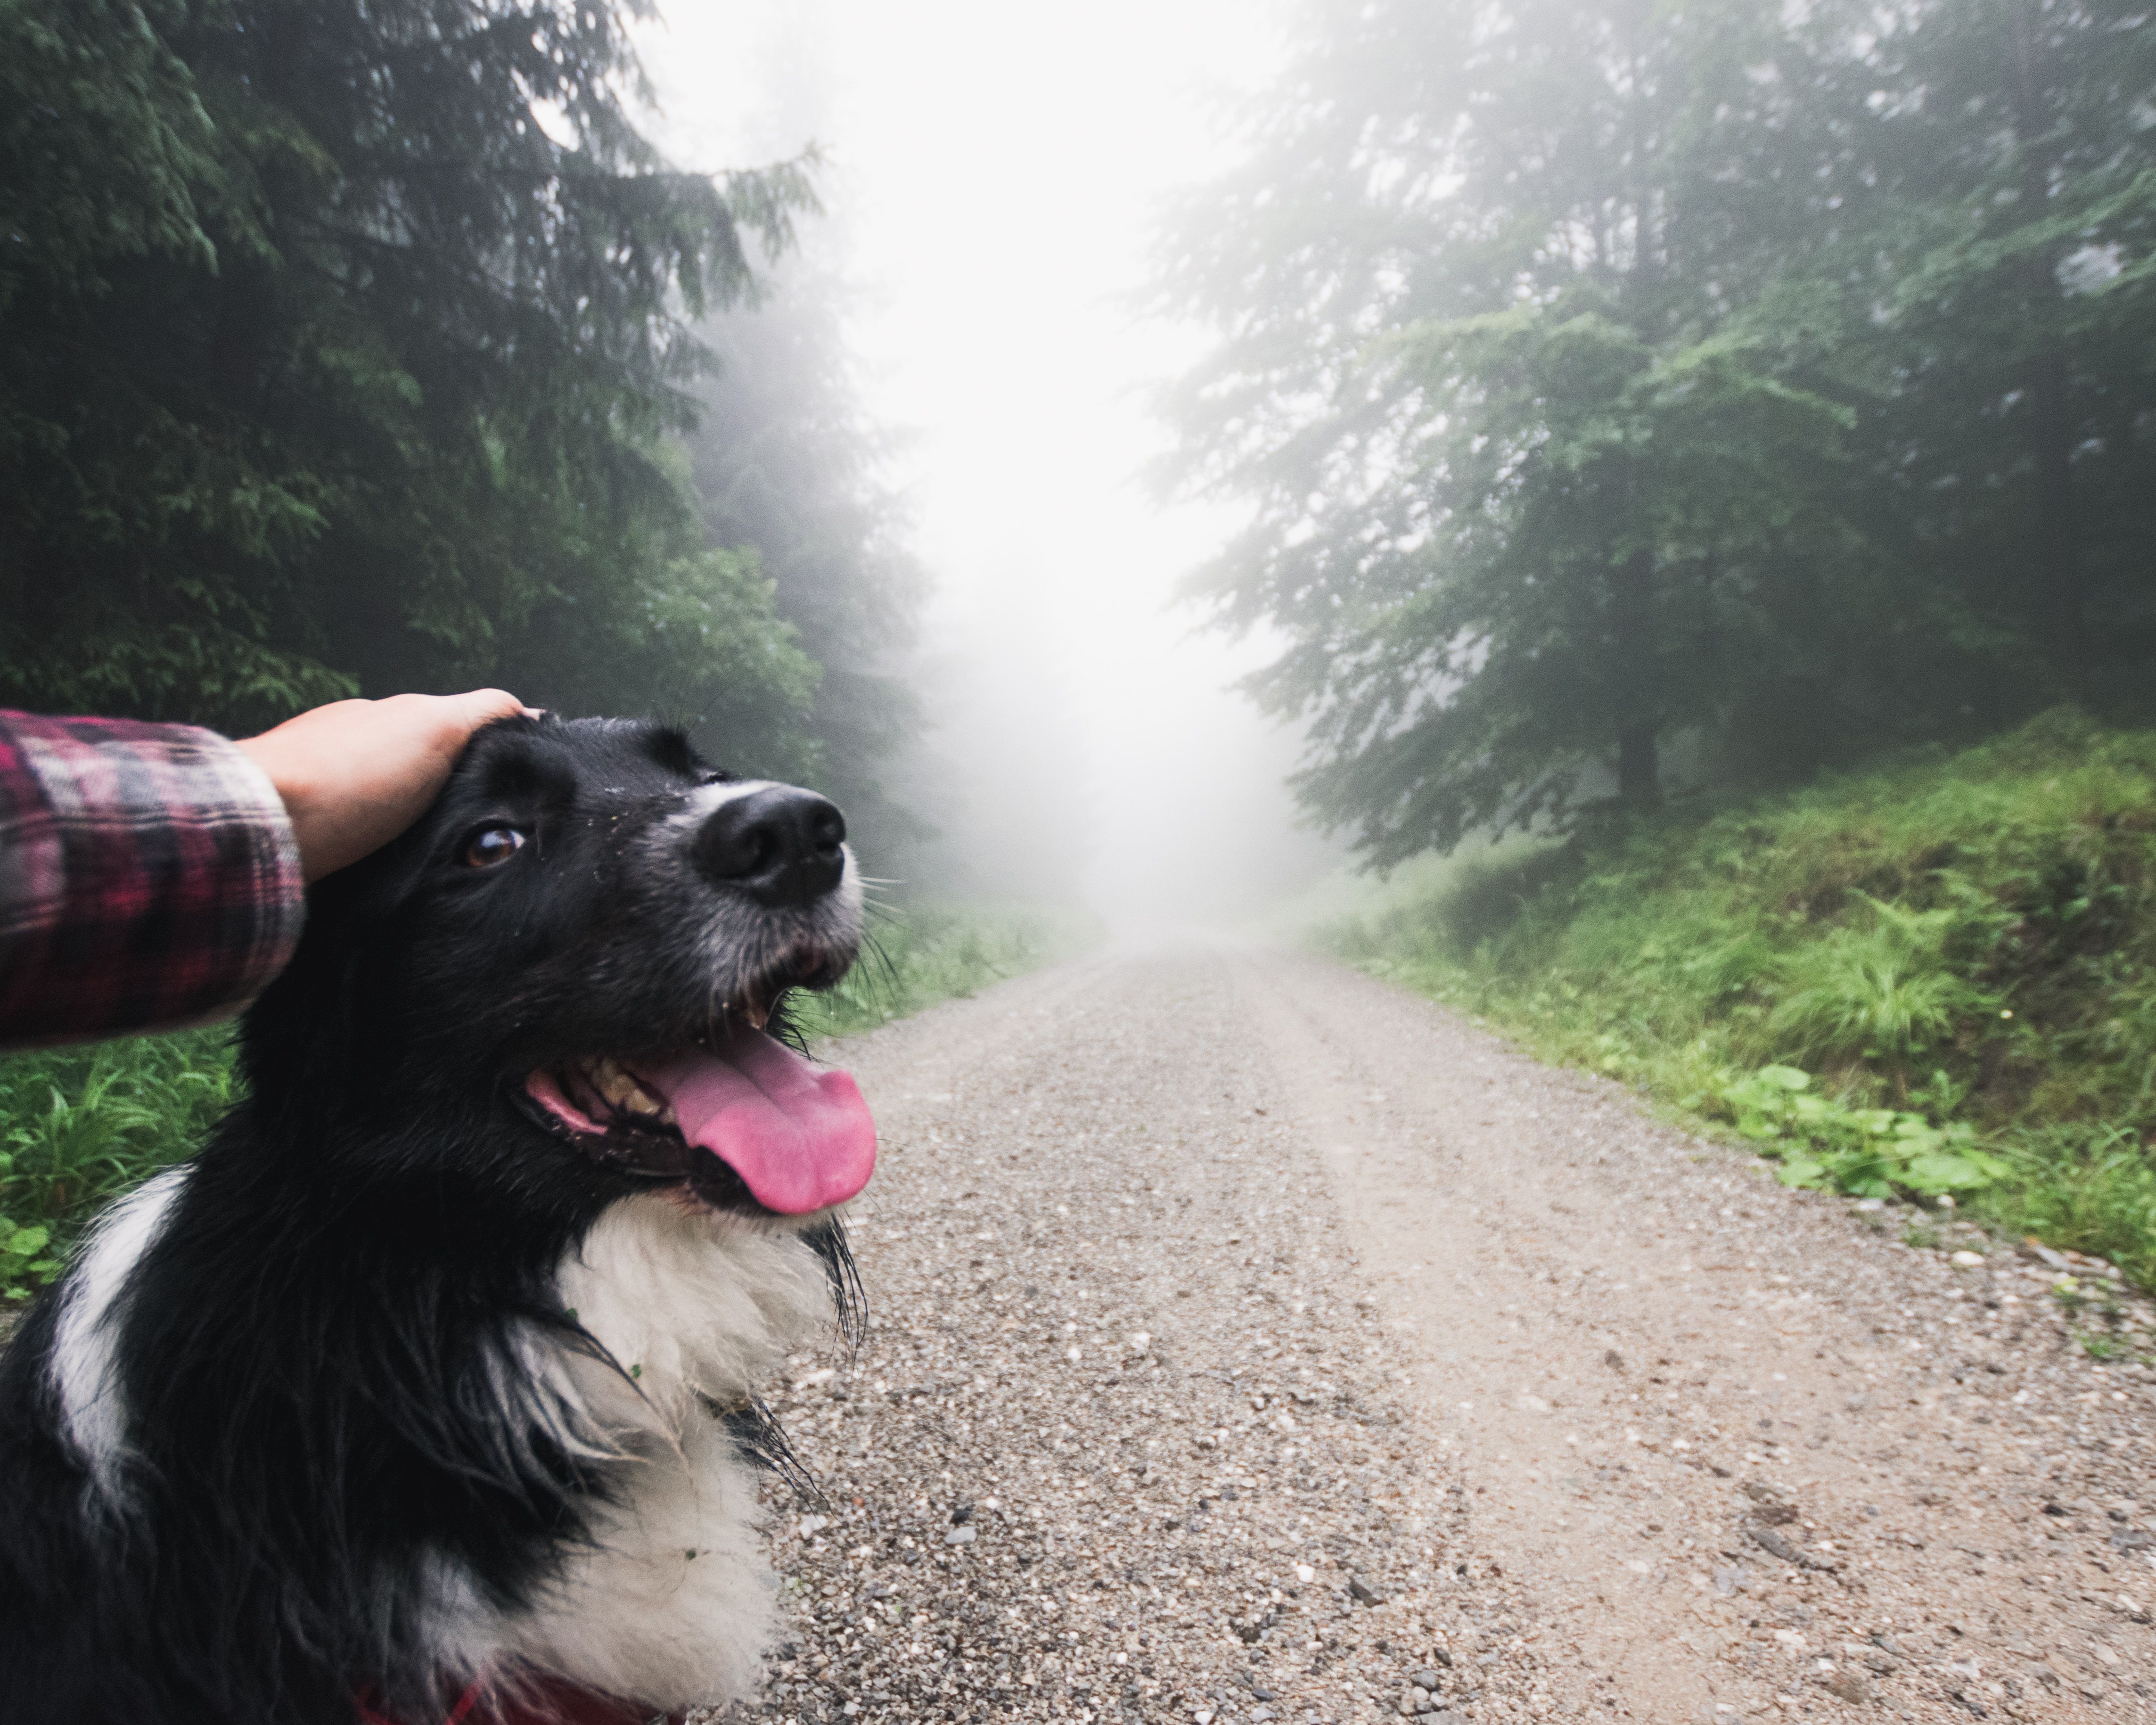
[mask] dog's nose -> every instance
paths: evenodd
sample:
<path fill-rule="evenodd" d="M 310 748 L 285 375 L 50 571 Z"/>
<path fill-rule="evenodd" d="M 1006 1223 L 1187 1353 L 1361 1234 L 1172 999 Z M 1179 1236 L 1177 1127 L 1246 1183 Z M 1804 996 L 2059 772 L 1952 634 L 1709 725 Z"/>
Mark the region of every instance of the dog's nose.
<path fill-rule="evenodd" d="M 706 875 L 772 906 L 804 906 L 835 889 L 844 875 L 845 824 L 837 806 L 818 794 L 790 786 L 770 786 L 726 801 L 705 820 L 693 844 L 696 862 Z"/>

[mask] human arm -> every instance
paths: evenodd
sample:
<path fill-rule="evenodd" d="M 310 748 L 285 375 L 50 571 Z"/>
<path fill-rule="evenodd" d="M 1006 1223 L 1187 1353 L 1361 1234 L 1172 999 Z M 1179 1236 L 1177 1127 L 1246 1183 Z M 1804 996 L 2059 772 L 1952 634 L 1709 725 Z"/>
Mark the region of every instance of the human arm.
<path fill-rule="evenodd" d="M 313 881 L 366 855 L 407 829 L 431 803 L 473 732 L 488 721 L 529 711 L 515 696 L 500 690 L 486 689 L 446 697 L 407 694 L 372 701 L 351 699 L 313 709 L 235 747 L 263 770 L 275 788 L 297 838 L 305 880 Z"/>
<path fill-rule="evenodd" d="M 236 1009 L 259 992 L 289 959 L 304 920 L 304 882 L 357 859 L 401 831 L 430 801 L 470 733 L 490 719 L 522 711 L 514 697 L 491 690 L 467 696 L 332 703 L 240 744 L 192 726 L 0 713 L 0 1045 L 55 1042 L 198 1022 Z"/>

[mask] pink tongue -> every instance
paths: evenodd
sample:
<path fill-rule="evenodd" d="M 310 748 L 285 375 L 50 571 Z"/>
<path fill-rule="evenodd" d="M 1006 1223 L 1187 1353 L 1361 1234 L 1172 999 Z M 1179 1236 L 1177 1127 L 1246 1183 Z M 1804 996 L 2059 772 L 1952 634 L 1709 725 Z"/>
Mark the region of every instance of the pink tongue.
<path fill-rule="evenodd" d="M 738 1174 L 758 1203 L 779 1214 L 804 1214 L 850 1199 L 865 1186 L 873 1170 L 875 1150 L 875 1123 L 853 1078 L 843 1070 L 820 1070 L 767 1034 L 742 1028 L 716 1052 L 700 1051 L 637 1074 L 671 1102 L 680 1129 L 687 1141 L 711 1150 Z"/>

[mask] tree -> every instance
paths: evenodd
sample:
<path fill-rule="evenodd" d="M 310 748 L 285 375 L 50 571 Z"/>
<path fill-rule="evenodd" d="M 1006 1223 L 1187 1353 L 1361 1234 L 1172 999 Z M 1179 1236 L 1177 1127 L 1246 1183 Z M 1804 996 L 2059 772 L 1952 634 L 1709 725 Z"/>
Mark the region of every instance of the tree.
<path fill-rule="evenodd" d="M 1305 801 L 1382 865 L 1484 825 L 1565 821 L 1606 796 L 1640 810 L 1663 790 L 1668 746 L 1681 742 L 1693 773 L 1788 777 L 1892 742 L 2017 717 L 2082 656 L 2091 565 L 2078 549 L 2093 523 L 2144 521 L 2147 501 L 2083 518 L 2080 491 L 2147 476 L 2150 452 L 2144 276 L 2156 178 L 2145 172 L 2148 26 L 2137 13 L 2064 0 L 1770 8 L 1740 0 L 1512 0 L 1503 5 L 1315 0 L 1288 73 L 1254 111 L 1245 164 L 1181 207 L 1163 248 L 1162 307 L 1211 322 L 1218 341 L 1165 403 L 1180 439 L 1168 482 L 1251 500 L 1253 522 L 1191 586 L 1223 627 L 1278 629 L 1286 649 L 1250 685 L 1272 711 L 1312 717 Z M 2148 564 L 2111 540 L 2114 596 Z M 1976 39 L 1997 76 L 1975 95 Z"/>
<path fill-rule="evenodd" d="M 1592 282 L 1582 282 L 1539 304 L 1409 328 L 1397 345 L 1419 411 L 1412 543 L 1389 593 L 1361 571 L 1361 607 L 1322 603 L 1337 621 L 1309 629 L 1260 685 L 1292 700 L 1312 686 L 1324 696 L 1312 734 L 1326 758 L 1301 777 L 1303 797 L 1331 828 L 1350 827 L 1371 860 L 1386 866 L 1433 844 L 1448 850 L 1471 829 L 1565 815 L 1604 767 L 1623 804 L 1645 809 L 1660 797 L 1660 740 L 1673 731 L 1705 725 L 1754 693 L 1741 680 L 1774 657 L 1792 546 L 1835 532 L 1831 494 L 1842 463 L 1847 410 L 1776 376 L 1777 353 L 1743 331 L 1654 344 Z"/>
<path fill-rule="evenodd" d="M 1845 540 L 1829 503 L 1850 413 L 1809 378 L 1821 357 L 1802 319 L 1745 320 L 1774 280 L 1774 246 L 1819 224 L 1820 193 L 1791 168 L 1796 95 L 1816 85 L 1810 43 L 1753 6 L 1527 0 L 1501 13 L 1466 4 L 1318 8 L 1287 85 L 1260 121 L 1250 166 L 1187 208 L 1168 271 L 1169 302 L 1212 317 L 1228 334 L 1171 404 L 1183 437 L 1183 480 L 1257 496 L 1256 521 L 1198 584 L 1230 625 L 1285 624 L 1292 644 L 1252 685 L 1276 711 L 1313 713 L 1317 757 L 1301 783 L 1314 811 L 1384 864 L 1480 825 L 1561 814 L 1608 782 L 1635 808 L 1657 798 L 1664 740 L 1743 698 L 1765 655 L 1793 537 Z"/>
<path fill-rule="evenodd" d="M 2145 8 L 2105 0 L 1938 0 L 1900 15 L 1870 49 L 1879 116 L 1867 154 L 1885 215 L 1874 226 L 1883 311 L 1870 349 L 1902 382 L 1882 427 L 1881 453 L 1895 475 L 1887 502 L 1912 536 L 1912 556 L 1951 556 L 1971 604 L 2034 647 L 2051 691 L 2092 696 L 2132 675 L 2156 644 L 2148 547 L 2156 530 L 2156 446 L 2147 424 L 2156 399 L 2156 135 L 2148 109 L 2156 84 L 2156 28 Z"/>
<path fill-rule="evenodd" d="M 660 442 L 691 418 L 684 388 L 702 357 L 684 321 L 744 293 L 752 236 L 778 248 L 810 194 L 800 166 L 711 178 L 670 169 L 635 130 L 640 79 L 624 31 L 625 0 L 217 0 L 191 7 L 170 0 L 6 0 L 0 14 L 0 701 L 252 725 L 336 692 L 502 680 L 553 706 L 685 705 L 711 683 L 712 641 L 729 646 L 726 699 L 764 754 L 794 748 L 815 675 L 752 570 L 706 547 Z"/>
<path fill-rule="evenodd" d="M 901 503 L 881 475 L 894 439 L 865 413 L 844 323 L 847 290 L 835 274 L 790 266 L 776 273 L 760 301 L 704 324 L 698 331 L 717 356 L 716 371 L 697 388 L 700 422 L 686 439 L 692 493 L 711 543 L 747 549 L 772 586 L 775 610 L 822 670 L 808 721 L 815 754 L 800 770 L 839 803 L 865 855 L 886 858 L 926 831 L 920 816 L 886 788 L 886 765 L 918 733 L 919 703 L 903 672 L 927 586 L 925 573 L 904 540 Z"/>

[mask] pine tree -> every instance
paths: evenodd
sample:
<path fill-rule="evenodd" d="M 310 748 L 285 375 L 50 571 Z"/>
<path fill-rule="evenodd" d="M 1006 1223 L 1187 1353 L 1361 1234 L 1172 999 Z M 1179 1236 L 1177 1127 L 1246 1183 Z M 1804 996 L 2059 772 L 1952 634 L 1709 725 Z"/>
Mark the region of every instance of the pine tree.
<path fill-rule="evenodd" d="M 749 283 L 751 242 L 782 245 L 809 191 L 798 167 L 714 178 L 670 168 L 635 129 L 640 80 L 624 29 L 625 0 L 210 0 L 210 4 L 11 0 L 0 12 L 0 198 L 11 244 L 0 260 L 0 701 L 254 725 L 335 692 L 503 680 L 552 706 L 685 705 L 711 685 L 720 640 L 733 710 L 773 734 L 797 735 L 815 676 L 754 572 L 706 547 L 661 440 L 689 423 L 700 352 L 683 320 L 737 300 Z"/>
<path fill-rule="evenodd" d="M 1887 13 L 1835 0 L 1789 9 L 1729 0 L 1512 0 L 1506 5 L 1315 0 L 1288 73 L 1255 107 L 1245 164 L 1183 204 L 1163 242 L 1161 305 L 1219 331 L 1212 353 L 1166 398 L 1180 444 L 1168 482 L 1250 501 L 1251 525 L 1191 587 L 1224 627 L 1278 630 L 1286 648 L 1250 686 L 1273 711 L 1307 718 L 1313 755 L 1299 788 L 1313 814 L 1382 865 L 1481 827 L 1568 820 L 1604 801 L 1643 810 L 1665 790 L 1673 744 L 1688 773 L 1791 776 L 1892 743 L 2008 721 L 2069 686 L 2101 634 L 2124 663 L 2144 665 L 2156 638 L 2148 595 L 2151 226 L 2149 20 L 2104 0 L 1934 0 Z"/>
<path fill-rule="evenodd" d="M 2156 593 L 2148 548 L 2156 533 L 2156 23 L 2143 7 L 2094 0 L 1936 0 L 1902 16 L 1871 49 L 1880 116 L 1866 150 L 1881 212 L 1871 226 L 1883 316 L 1873 334 L 1872 360 L 1902 380 L 1881 451 L 1895 475 L 1890 507 L 1911 535 L 1909 556 L 1952 557 L 1961 589 L 1994 629 L 2019 640 L 2044 692 L 2096 696 L 2133 682 L 2156 645 Z"/>
<path fill-rule="evenodd" d="M 894 439 L 867 414 L 844 322 L 848 292 L 839 276 L 788 264 L 776 273 L 760 301 L 702 326 L 698 332 L 717 356 L 716 371 L 698 388 L 699 426 L 685 439 L 696 505 L 712 544 L 748 551 L 771 585 L 774 608 L 821 670 L 808 720 L 816 754 L 801 770 L 841 804 L 863 855 L 887 857 L 923 831 L 921 818 L 886 791 L 886 764 L 918 733 L 920 703 L 905 676 L 927 577 L 903 538 L 904 511 L 882 474 Z"/>
<path fill-rule="evenodd" d="M 1285 626 L 1291 646 L 1252 685 L 1276 711 L 1310 714 L 1317 757 L 1301 785 L 1312 809 L 1384 864 L 1479 826 L 1561 813 L 1609 791 L 1635 809 L 1657 799 L 1665 742 L 1740 698 L 1771 645 L 1794 542 L 1840 539 L 1830 503 L 1851 414 L 1809 377 L 1820 356 L 1800 316 L 1745 318 L 1774 280 L 1774 246 L 1820 219 L 1814 187 L 1789 171 L 1797 92 L 1815 84 L 1807 44 L 1749 7 L 1527 0 L 1500 12 L 1465 4 L 1321 8 L 1245 171 L 1190 203 L 1168 273 L 1168 299 L 1229 332 L 1171 404 L 1185 442 L 1182 480 L 1257 497 L 1255 524 L 1198 583 L 1229 624 Z"/>

